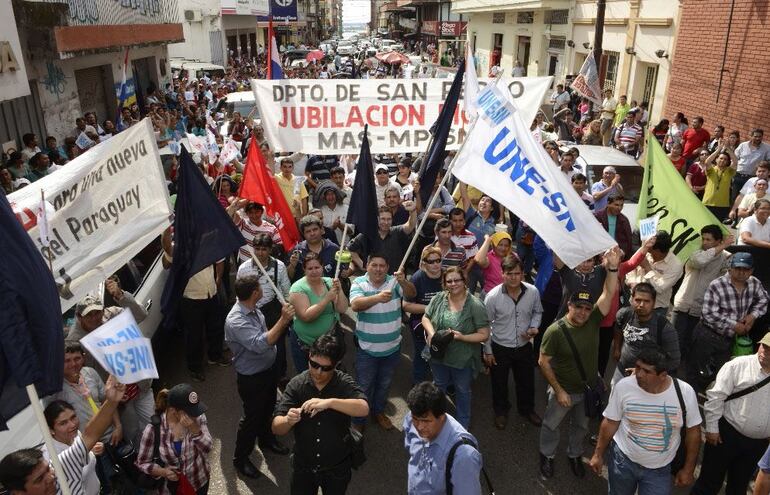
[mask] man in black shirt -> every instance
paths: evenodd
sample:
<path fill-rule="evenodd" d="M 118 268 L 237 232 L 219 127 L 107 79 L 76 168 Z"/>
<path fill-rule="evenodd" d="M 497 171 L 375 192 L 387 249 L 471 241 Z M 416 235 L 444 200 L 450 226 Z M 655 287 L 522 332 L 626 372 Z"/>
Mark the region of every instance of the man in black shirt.
<path fill-rule="evenodd" d="M 335 368 L 342 356 L 342 349 L 336 337 L 327 334 L 320 337 L 312 345 L 309 352 L 309 369 L 293 378 L 287 385 L 282 399 L 274 411 L 272 430 L 276 435 L 284 435 L 293 429 L 295 437 L 290 495 L 317 495 L 319 486 L 325 495 L 343 495 L 351 478 L 351 454 L 350 437 L 351 417 L 365 417 L 370 413 L 365 394 L 350 376 Z"/>
<path fill-rule="evenodd" d="M 348 247 L 352 254 L 353 263 L 360 269 L 365 270 L 365 265 L 369 255 L 373 253 L 384 253 L 387 258 L 390 274 L 398 270 L 401 262 L 411 239 L 411 235 L 415 228 L 416 223 L 416 204 L 412 201 L 406 201 L 403 205 L 409 215 L 408 221 L 402 225 L 393 226 L 393 215 L 387 206 L 380 207 L 378 215 L 378 238 L 370 239 L 362 233 L 355 236 Z"/>

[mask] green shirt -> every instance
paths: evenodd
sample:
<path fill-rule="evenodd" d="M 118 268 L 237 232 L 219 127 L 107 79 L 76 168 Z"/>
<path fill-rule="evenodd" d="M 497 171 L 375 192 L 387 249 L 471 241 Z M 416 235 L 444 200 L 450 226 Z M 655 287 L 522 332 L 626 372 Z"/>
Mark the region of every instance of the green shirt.
<path fill-rule="evenodd" d="M 730 189 L 731 181 L 736 172 L 735 168 L 729 167 L 724 169 L 720 169 L 712 165 L 706 173 L 707 181 L 702 202 L 705 206 L 720 207 L 728 207 L 731 205 L 730 196 Z"/>
<path fill-rule="evenodd" d="M 618 128 L 625 118 L 626 115 L 629 111 L 631 107 L 629 103 L 623 105 L 618 103 L 615 110 L 615 116 L 613 125 Z"/>
<path fill-rule="evenodd" d="M 448 293 L 444 291 L 434 296 L 426 308 L 425 315 L 431 322 L 436 332 L 450 328 L 466 335 L 476 333 L 480 328 L 489 328 L 489 322 L 486 310 L 483 303 L 474 295 L 468 294 L 462 310 L 458 313 L 452 313 L 449 308 L 448 299 Z M 447 366 L 459 369 L 471 367 L 474 371 L 474 376 L 481 368 L 481 343 L 470 343 L 453 341 L 449 344 L 444 358 L 437 361 Z"/>
<path fill-rule="evenodd" d="M 568 394 L 581 394 L 584 390 L 584 386 L 574 357 L 568 342 L 559 326 L 558 322 L 563 320 L 566 330 L 572 337 L 589 381 L 589 385 L 593 386 L 598 373 L 599 324 L 604 317 L 599 309 L 595 306 L 586 323 L 579 327 L 572 326 L 566 318 L 556 321 L 549 326 L 543 336 L 540 351 L 543 354 L 551 357 L 551 366 L 560 385 Z"/>
<path fill-rule="evenodd" d="M 336 319 L 336 314 L 332 303 L 328 303 L 319 317 L 310 322 L 304 322 L 295 316 L 293 324 L 293 328 L 299 340 L 306 344 L 310 345 L 319 337 L 332 329 Z M 305 276 L 293 283 L 290 289 L 289 293 L 300 293 L 307 296 L 311 306 L 319 302 L 324 296 L 317 296 L 309 285 Z M 322 277 L 324 284 L 328 290 L 332 282 L 331 278 Z"/>

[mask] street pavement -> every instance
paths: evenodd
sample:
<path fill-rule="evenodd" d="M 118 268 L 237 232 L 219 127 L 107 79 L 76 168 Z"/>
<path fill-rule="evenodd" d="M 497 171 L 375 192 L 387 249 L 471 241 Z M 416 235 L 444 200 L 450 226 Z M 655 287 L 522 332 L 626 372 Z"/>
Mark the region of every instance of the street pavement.
<path fill-rule="evenodd" d="M 474 382 L 471 431 L 478 439 L 486 468 L 498 495 L 515 494 L 607 494 L 607 480 L 594 475 L 586 465 L 587 476 L 580 481 L 570 472 L 566 457 L 566 428 L 562 435 L 562 441 L 555 463 L 555 477 L 541 482 L 538 467 L 539 430 L 517 415 L 514 406 L 506 430 L 500 431 L 494 428 L 489 375 L 480 374 Z M 252 494 L 268 495 L 289 493 L 289 458 L 268 452 L 264 455 L 256 448 L 251 457 L 264 476 L 256 480 L 240 477 L 232 466 L 236 429 L 242 409 L 237 393 L 234 368 L 209 365 L 206 371 L 207 380 L 202 383 L 192 383 L 187 375 L 182 345 L 173 345 L 160 352 L 159 360 L 162 387 L 169 387 L 181 382 L 190 382 L 208 407 L 208 425 L 214 440 L 214 448 L 210 455 L 211 469 L 210 494 Z M 387 413 L 397 428 L 387 432 L 371 421 L 365 431 L 366 464 L 359 471 L 354 471 L 348 494 L 389 495 L 406 493 L 408 457 L 404 448 L 402 425 L 407 408 L 405 398 L 411 386 L 411 366 L 412 342 L 410 332 L 404 329 L 400 363 L 390 391 Z M 545 381 L 539 371 L 536 375 L 536 410 L 541 416 L 545 406 Z M 348 353 L 343 365 L 352 372 L 352 336 L 348 332 Z M 516 404 L 512 378 L 509 384 L 511 403 Z M 294 441 L 290 434 L 280 439 L 288 446 Z M 585 463 L 593 450 L 586 440 Z M 591 426 L 593 432 L 598 431 L 598 420 L 593 420 Z M 677 495 L 688 491 L 676 490 Z M 180 335 L 175 341 L 182 342 Z"/>

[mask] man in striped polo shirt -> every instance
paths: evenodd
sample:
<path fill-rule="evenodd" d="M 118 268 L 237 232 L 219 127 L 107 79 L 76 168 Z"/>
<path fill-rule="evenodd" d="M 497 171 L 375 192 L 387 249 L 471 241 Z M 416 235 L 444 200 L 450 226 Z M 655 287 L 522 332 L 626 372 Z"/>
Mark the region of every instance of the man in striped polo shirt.
<path fill-rule="evenodd" d="M 401 339 L 401 297 L 411 298 L 416 296 L 415 286 L 405 278 L 403 271 L 398 271 L 392 275 L 388 275 L 388 262 L 383 254 L 373 253 L 368 258 L 366 275 L 356 278 L 352 284 L 350 294 L 351 309 L 359 314 L 355 332 L 357 347 L 355 367 L 357 380 L 366 395 L 372 413 L 380 426 L 386 430 L 393 429 L 393 424 L 384 413 L 389 389 L 400 356 L 399 351 Z M 367 418 L 353 418 L 354 427 L 362 432 Z"/>
<path fill-rule="evenodd" d="M 283 249 L 282 240 L 277 228 L 272 224 L 263 220 L 264 206 L 257 202 L 242 199 L 233 203 L 228 209 L 228 212 L 234 220 L 236 226 L 240 231 L 248 243 L 240 247 L 238 255 L 238 260 L 239 264 L 252 259 L 251 255 L 253 251 L 254 238 L 260 234 L 266 234 L 270 236 L 274 244 L 275 250 L 274 254 L 282 253 Z M 237 210 L 242 207 L 245 215 L 240 214 Z"/>

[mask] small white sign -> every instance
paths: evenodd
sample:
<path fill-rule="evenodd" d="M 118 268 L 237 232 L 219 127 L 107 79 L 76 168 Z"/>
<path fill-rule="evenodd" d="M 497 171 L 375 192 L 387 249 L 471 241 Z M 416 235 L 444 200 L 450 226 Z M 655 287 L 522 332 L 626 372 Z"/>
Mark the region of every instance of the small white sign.
<path fill-rule="evenodd" d="M 96 144 L 91 138 L 87 136 L 85 132 L 81 132 L 78 136 L 75 144 L 82 150 L 86 150 L 95 145 Z"/>
<path fill-rule="evenodd" d="M 159 377 L 150 339 L 144 337 L 130 311 L 126 309 L 81 339 L 81 343 L 84 347 L 108 373 L 113 374 L 120 383 L 131 384 L 146 379 Z"/>
<path fill-rule="evenodd" d="M 656 216 L 643 219 L 639 221 L 640 233 L 640 237 L 641 241 L 645 241 L 653 236 L 657 235 L 657 229 L 659 218 L 656 214 Z"/>

